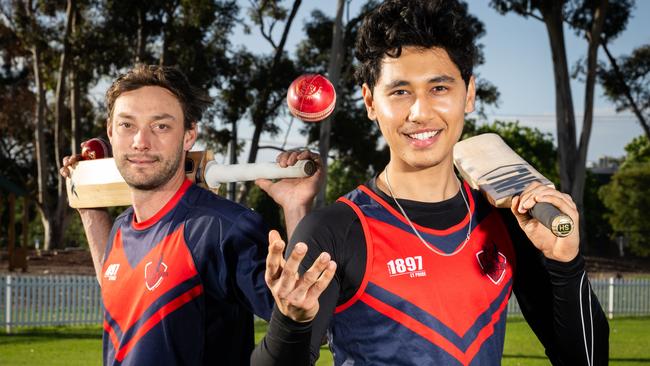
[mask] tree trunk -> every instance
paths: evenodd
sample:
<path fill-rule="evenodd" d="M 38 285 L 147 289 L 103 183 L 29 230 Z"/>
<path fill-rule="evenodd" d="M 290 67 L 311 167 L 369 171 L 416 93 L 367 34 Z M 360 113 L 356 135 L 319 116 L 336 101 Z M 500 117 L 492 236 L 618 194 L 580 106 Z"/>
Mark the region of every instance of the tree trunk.
<path fill-rule="evenodd" d="M 58 76 L 55 97 L 55 124 L 54 129 L 55 133 L 54 140 L 55 140 L 54 149 L 55 162 L 58 171 L 61 166 L 63 139 L 63 125 L 65 118 L 66 81 L 68 71 L 68 67 L 70 56 L 70 38 L 71 28 L 75 4 L 75 0 L 68 0 L 67 3 L 65 28 L 63 38 L 63 48 L 60 60 Z M 63 180 L 59 178 L 58 191 L 59 194 L 65 191 L 63 187 Z"/>
<path fill-rule="evenodd" d="M 229 163 L 232 165 L 237 164 L 237 139 L 238 141 L 237 132 L 237 121 L 234 117 L 230 124 L 232 124 L 231 131 L 231 139 L 229 155 L 230 153 L 230 159 Z M 237 182 L 230 182 L 228 188 L 228 198 L 234 201 L 236 197 L 236 192 Z"/>
<path fill-rule="evenodd" d="M 574 173 L 575 161 L 577 153 L 575 119 L 572 100 L 570 82 L 563 31 L 563 16 L 562 12 L 563 2 L 559 1 L 549 1 L 541 3 L 540 8 L 548 33 L 554 70 L 554 77 L 556 89 L 556 123 L 560 169 L 560 189 L 564 192 L 571 192 L 575 177 Z"/>
<path fill-rule="evenodd" d="M 32 47 L 33 64 L 35 77 L 36 95 L 35 139 L 37 167 L 37 183 L 38 187 L 37 202 L 37 206 L 41 215 L 44 230 L 43 249 L 48 251 L 52 246 L 52 241 L 50 217 L 49 206 L 50 208 L 50 198 L 47 189 L 47 181 L 49 169 L 49 155 L 46 150 L 45 145 L 44 120 L 45 106 L 46 102 L 41 67 L 41 52 L 39 44 Z"/>
<path fill-rule="evenodd" d="M 144 63 L 144 54 L 146 43 L 144 31 L 144 25 L 146 20 L 145 17 L 145 10 L 143 10 L 141 5 L 139 5 L 137 10 L 137 14 L 138 24 L 137 31 L 136 48 L 135 63 Z"/>
<path fill-rule="evenodd" d="M 160 58 L 159 63 L 161 66 L 166 65 L 173 65 L 174 61 L 170 54 L 169 49 L 169 42 L 172 38 L 172 34 L 174 26 L 174 14 L 179 4 L 178 1 L 174 1 L 174 2 L 164 9 L 166 16 L 162 31 L 162 49 Z"/>
<path fill-rule="evenodd" d="M 80 137 L 81 139 L 80 131 L 80 87 L 77 72 L 79 47 L 73 45 L 71 52 L 72 57 L 71 64 L 69 68 L 70 94 L 71 125 L 70 130 L 70 148 L 71 154 L 80 154 Z M 79 21 L 79 12 L 75 8 L 72 21 L 72 30 L 73 38 L 77 40 L 78 32 L 77 26 Z"/>
<path fill-rule="evenodd" d="M 328 76 L 334 87 L 338 92 L 342 65 L 344 56 L 344 48 L 343 46 L 344 38 L 342 19 L 345 6 L 345 0 L 338 0 L 337 5 L 337 12 L 333 28 L 333 34 L 330 52 L 330 58 L 328 68 Z M 330 144 L 331 125 L 334 113 L 332 115 L 321 122 L 320 126 L 319 147 L 319 151 L 321 158 L 322 179 L 320 189 L 317 195 L 315 207 L 323 207 L 326 203 L 326 197 L 328 174 L 328 160 Z M 337 104 L 341 103 L 337 99 Z"/>
<path fill-rule="evenodd" d="M 70 37 L 72 25 L 73 15 L 76 9 L 76 0 L 68 0 L 67 4 L 65 29 L 63 37 L 63 49 L 61 54 L 55 98 L 55 126 L 54 149 L 55 163 L 57 170 L 61 167 L 62 161 L 62 148 L 64 140 L 63 132 L 65 116 L 66 78 L 70 61 Z M 59 247 L 63 244 L 62 239 L 65 228 L 67 209 L 67 202 L 65 186 L 65 180 L 58 173 L 55 178 L 58 180 L 56 205 L 52 210 L 48 209 L 50 215 L 44 218 L 52 222 L 50 224 L 51 232 L 50 238 L 52 247 Z"/>
<path fill-rule="evenodd" d="M 80 126 L 80 88 L 75 65 L 70 69 L 70 98 L 71 120 L 70 142 L 71 154 L 79 154 L 80 152 L 81 135 Z"/>
<path fill-rule="evenodd" d="M 16 237 L 15 232 L 15 193 L 9 193 L 8 198 L 8 211 L 9 215 L 8 220 L 9 224 L 8 228 L 7 243 L 7 252 L 9 260 L 9 271 L 13 271 L 14 267 L 13 266 L 14 261 L 13 256 L 15 249 L 15 241 Z"/>
<path fill-rule="evenodd" d="M 29 242 L 29 210 L 30 200 L 26 194 L 23 198 L 23 203 L 22 226 L 22 247 L 27 249 Z"/>
<path fill-rule="evenodd" d="M 604 24 L 608 2 L 607 0 L 601 0 L 593 15 L 594 21 L 592 27 L 587 36 L 588 42 L 587 75 L 586 74 L 585 95 L 584 116 L 577 159 L 575 163 L 575 168 L 574 179 L 571 191 L 571 195 L 581 214 L 580 233 L 582 247 L 583 251 L 587 251 L 586 230 L 586 225 L 584 213 L 584 188 L 586 176 L 586 160 L 589 141 L 593 124 L 593 109 L 597 67 L 597 55 L 600 42 L 601 34 Z"/>

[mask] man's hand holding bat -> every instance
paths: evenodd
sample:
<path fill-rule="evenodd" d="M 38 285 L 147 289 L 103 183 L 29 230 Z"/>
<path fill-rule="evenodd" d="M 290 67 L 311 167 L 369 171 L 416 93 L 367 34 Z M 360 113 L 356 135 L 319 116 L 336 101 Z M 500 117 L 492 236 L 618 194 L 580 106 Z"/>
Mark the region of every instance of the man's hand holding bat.
<path fill-rule="evenodd" d="M 579 246 L 578 211 L 571 197 L 556 190 L 552 182 L 546 178 L 514 151 L 497 134 L 487 133 L 458 142 L 453 150 L 454 164 L 465 180 L 474 188 L 480 190 L 492 205 L 503 208 L 510 207 L 521 228 L 531 241 L 548 258 L 568 263 L 578 255 Z"/>
<path fill-rule="evenodd" d="M 533 182 L 518 196 L 513 197 L 511 206 L 511 210 L 515 216 L 521 228 L 530 240 L 544 255 L 547 258 L 563 262 L 568 262 L 574 259 L 578 255 L 579 247 L 579 216 L 577 208 L 571 197 L 567 194 L 560 192 L 554 188 L 549 187 L 537 182 Z M 558 237 L 538 220 L 529 214 L 529 210 L 537 203 L 543 202 L 548 203 L 557 208 L 572 219 L 574 225 L 573 229 L 569 235 L 565 237 Z"/>

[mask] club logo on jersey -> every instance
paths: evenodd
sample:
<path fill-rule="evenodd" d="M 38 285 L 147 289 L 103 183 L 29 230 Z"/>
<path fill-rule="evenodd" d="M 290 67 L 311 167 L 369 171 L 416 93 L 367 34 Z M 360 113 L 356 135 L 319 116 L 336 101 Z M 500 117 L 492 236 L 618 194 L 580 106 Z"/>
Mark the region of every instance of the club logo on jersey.
<path fill-rule="evenodd" d="M 149 262 L 145 265 L 144 274 L 145 280 L 145 284 L 148 290 L 152 291 L 160 285 L 164 278 L 168 276 L 168 272 L 167 271 L 168 267 L 162 260 L 162 255 L 157 262 Z"/>
<path fill-rule="evenodd" d="M 119 269 L 120 265 L 121 264 L 110 264 L 107 268 L 103 277 L 111 281 L 115 281 L 117 278 L 117 273 Z"/>
<path fill-rule="evenodd" d="M 422 256 L 414 256 L 412 257 L 398 258 L 387 262 L 388 271 L 390 277 L 400 276 L 403 275 L 407 275 L 412 278 L 422 277 L 426 277 L 426 271 L 423 269 Z"/>
<path fill-rule="evenodd" d="M 495 284 L 499 284 L 505 275 L 507 266 L 506 267 L 507 261 L 505 255 L 498 251 L 497 245 L 492 242 L 491 246 L 487 243 L 483 246 L 483 250 L 476 253 L 476 257 L 483 273 Z"/>

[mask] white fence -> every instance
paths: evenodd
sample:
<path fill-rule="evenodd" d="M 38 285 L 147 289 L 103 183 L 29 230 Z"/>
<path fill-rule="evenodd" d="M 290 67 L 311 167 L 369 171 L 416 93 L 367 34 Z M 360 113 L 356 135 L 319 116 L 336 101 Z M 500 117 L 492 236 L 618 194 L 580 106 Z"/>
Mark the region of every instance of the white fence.
<path fill-rule="evenodd" d="M 7 332 L 11 332 L 12 327 L 25 326 L 33 327 L 44 326 L 94 324 L 101 324 L 103 315 L 100 289 L 94 276 L 49 276 L 13 275 L 0 277 L 0 326 L 4 326 Z"/>
<path fill-rule="evenodd" d="M 650 279 L 616 279 L 612 277 L 607 279 L 594 279 L 590 280 L 592 288 L 598 299 L 606 315 L 611 319 L 615 316 L 650 316 Z M 520 316 L 521 312 L 514 296 L 512 296 L 508 306 L 508 314 L 514 316 Z"/>
<path fill-rule="evenodd" d="M 101 324 L 103 311 L 100 290 L 94 276 L 40 276 L 18 275 L 0 277 L 0 326 L 10 332 L 13 327 L 24 327 L 93 324 Z M 611 318 L 615 316 L 650 316 L 650 279 L 610 279 L 591 280 L 591 284 L 606 314 Z M 509 316 L 521 316 L 521 311 L 513 295 L 507 309 Z"/>

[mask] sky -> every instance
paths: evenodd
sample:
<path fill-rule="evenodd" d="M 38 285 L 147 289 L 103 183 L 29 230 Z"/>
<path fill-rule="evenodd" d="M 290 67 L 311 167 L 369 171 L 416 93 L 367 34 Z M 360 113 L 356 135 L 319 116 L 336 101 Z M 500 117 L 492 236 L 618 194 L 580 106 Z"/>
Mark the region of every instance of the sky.
<path fill-rule="evenodd" d="M 469 12 L 484 23 L 486 33 L 478 42 L 483 45 L 485 63 L 475 69 L 475 74 L 497 86 L 501 96 L 498 107 L 488 107 L 486 111 L 489 122 L 495 119 L 511 121 L 519 121 L 521 125 L 533 127 L 553 135 L 555 141 L 555 90 L 549 42 L 544 24 L 538 20 L 514 15 L 501 15 L 488 6 L 488 0 L 469 0 Z M 594 120 L 587 158 L 588 162 L 594 162 L 604 155 L 619 157 L 625 155 L 624 146 L 635 137 L 643 134 L 643 130 L 630 112 L 617 113 L 613 104 L 603 97 L 603 90 L 597 85 L 594 109 Z M 635 9 L 626 29 L 617 39 L 610 43 L 610 50 L 614 56 L 629 55 L 635 47 L 650 43 L 650 28 L 645 21 L 650 15 L 650 0 L 637 0 Z M 303 27 L 313 10 L 317 9 L 333 17 L 335 13 L 336 0 L 320 1 L 304 0 L 290 32 L 286 49 L 293 54 L 297 44 L 305 37 Z M 233 38 L 233 42 L 261 53 L 270 53 L 270 48 L 255 29 L 247 36 L 241 28 L 237 28 Z M 570 29 L 565 29 L 565 38 L 569 65 L 573 65 L 578 59 L 586 55 L 587 42 L 577 37 Z M 572 89 L 578 135 L 581 131 L 584 100 L 584 84 L 573 80 Z M 287 147 L 304 146 L 305 138 L 297 133 L 296 123 L 302 122 L 293 122 L 288 137 Z M 350 17 L 355 15 L 366 0 L 351 0 Z M 244 122 L 239 136 L 244 139 L 252 135 L 252 128 L 246 127 Z M 272 160 L 276 152 L 261 152 L 259 161 Z M 288 117 L 279 124 L 287 127 L 291 122 Z M 239 0 L 241 7 L 246 9 L 249 1 Z M 606 60 L 604 53 L 600 51 L 599 60 Z M 262 137 L 267 143 L 270 137 Z"/>

